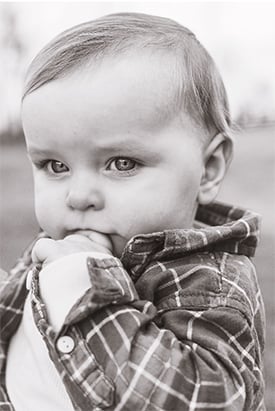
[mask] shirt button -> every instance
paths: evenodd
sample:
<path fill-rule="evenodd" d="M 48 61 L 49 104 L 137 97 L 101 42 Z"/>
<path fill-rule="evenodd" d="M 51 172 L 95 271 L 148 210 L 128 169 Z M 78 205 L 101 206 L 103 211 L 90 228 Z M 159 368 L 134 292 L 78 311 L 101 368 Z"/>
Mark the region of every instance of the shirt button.
<path fill-rule="evenodd" d="M 61 336 L 57 341 L 56 345 L 58 350 L 62 353 L 68 353 L 72 352 L 75 346 L 75 343 L 72 337 L 68 336 Z"/>

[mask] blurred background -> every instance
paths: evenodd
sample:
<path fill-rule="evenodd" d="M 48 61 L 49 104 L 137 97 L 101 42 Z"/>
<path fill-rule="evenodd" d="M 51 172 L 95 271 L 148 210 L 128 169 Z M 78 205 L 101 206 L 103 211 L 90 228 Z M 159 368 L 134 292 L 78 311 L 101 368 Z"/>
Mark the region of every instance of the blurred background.
<path fill-rule="evenodd" d="M 266 402 L 268 411 L 275 411 L 275 358 L 274 354 L 275 344 L 275 286 L 275 116 L 275 26 L 274 22 L 275 10 L 275 3 L 271 2 L 141 2 L 128 1 L 124 2 L 87 1 L 89 2 L 0 2 L 0 210 L 0 266 L 7 271 L 12 267 L 18 257 L 36 234 L 38 230 L 33 210 L 33 193 L 31 171 L 25 152 L 23 135 L 20 120 L 20 106 L 23 78 L 31 59 L 53 36 L 73 25 L 110 13 L 122 11 L 133 11 L 159 15 L 175 19 L 192 30 L 214 58 L 220 70 L 228 92 L 232 112 L 237 128 L 235 135 L 235 157 L 218 199 L 255 210 L 262 215 L 262 232 L 260 245 L 254 261 L 256 265 L 266 307 L 267 323 L 267 340 L 265 362 L 266 388 Z"/>

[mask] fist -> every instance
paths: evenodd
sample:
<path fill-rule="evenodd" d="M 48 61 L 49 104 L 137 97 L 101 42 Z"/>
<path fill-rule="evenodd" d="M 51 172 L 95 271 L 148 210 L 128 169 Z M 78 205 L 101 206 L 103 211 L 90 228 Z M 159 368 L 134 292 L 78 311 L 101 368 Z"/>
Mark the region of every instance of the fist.
<path fill-rule="evenodd" d="M 61 240 L 45 239 L 39 239 L 33 248 L 32 253 L 32 259 L 34 263 L 42 263 L 45 265 L 58 259 L 74 253 L 85 252 L 98 252 L 112 255 L 112 244 L 110 239 L 105 235 L 98 232 L 90 231 L 81 231 L 81 232 L 68 236 Z"/>

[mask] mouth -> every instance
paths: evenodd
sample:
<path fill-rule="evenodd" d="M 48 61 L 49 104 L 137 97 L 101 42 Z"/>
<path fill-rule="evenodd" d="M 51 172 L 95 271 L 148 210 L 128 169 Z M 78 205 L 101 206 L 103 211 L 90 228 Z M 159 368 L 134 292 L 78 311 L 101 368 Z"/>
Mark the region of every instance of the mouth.
<path fill-rule="evenodd" d="M 107 237 L 111 241 L 113 248 L 113 255 L 117 257 L 120 257 L 124 248 L 124 247 L 128 241 L 128 239 L 123 236 L 113 231 L 109 231 L 109 232 L 97 230 L 89 228 L 81 228 L 77 228 L 69 229 L 65 229 L 64 232 L 63 238 L 64 238 L 71 235 L 82 235 L 88 237 L 93 233 L 97 233 Z"/>
<path fill-rule="evenodd" d="M 73 235 L 78 234 L 86 236 L 94 232 L 95 233 L 97 233 L 105 235 L 109 235 L 111 234 L 100 231 L 90 229 L 86 228 L 75 228 L 77 229 L 66 230 L 65 232 L 65 236 Z"/>

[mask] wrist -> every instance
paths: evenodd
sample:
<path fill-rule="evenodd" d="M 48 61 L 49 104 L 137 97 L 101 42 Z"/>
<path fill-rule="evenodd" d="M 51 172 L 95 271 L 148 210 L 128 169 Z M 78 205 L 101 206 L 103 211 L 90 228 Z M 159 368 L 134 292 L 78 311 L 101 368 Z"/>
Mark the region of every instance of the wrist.
<path fill-rule="evenodd" d="M 61 257 L 54 261 L 42 267 L 39 276 L 39 287 L 41 299 L 46 305 L 50 323 L 55 330 L 59 330 L 63 324 L 66 316 L 73 305 L 92 285 L 87 267 L 87 261 L 88 257 L 99 259 L 110 258 L 110 255 L 97 252 L 80 252 Z"/>

